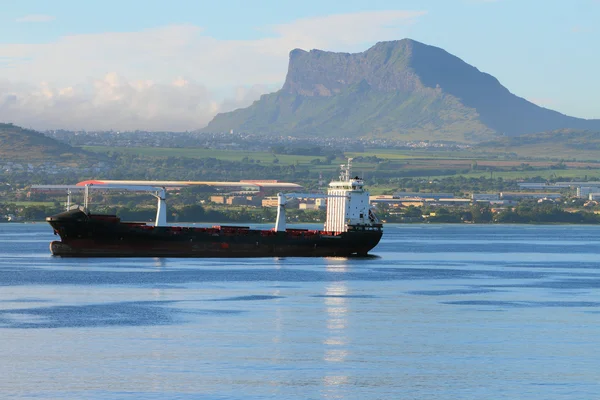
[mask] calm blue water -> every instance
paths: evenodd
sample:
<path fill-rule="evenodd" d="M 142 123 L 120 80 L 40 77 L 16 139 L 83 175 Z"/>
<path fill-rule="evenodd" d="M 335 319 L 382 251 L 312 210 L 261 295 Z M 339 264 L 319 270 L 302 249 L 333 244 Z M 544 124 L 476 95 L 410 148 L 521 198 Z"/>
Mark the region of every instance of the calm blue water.
<path fill-rule="evenodd" d="M 50 257 L 47 244 L 55 238 L 46 224 L 0 224 L 0 397 L 47 399 L 466 399 L 591 399 L 600 397 L 600 227 L 571 226 L 387 225 L 383 240 L 370 259 L 105 259 L 63 259 Z"/>

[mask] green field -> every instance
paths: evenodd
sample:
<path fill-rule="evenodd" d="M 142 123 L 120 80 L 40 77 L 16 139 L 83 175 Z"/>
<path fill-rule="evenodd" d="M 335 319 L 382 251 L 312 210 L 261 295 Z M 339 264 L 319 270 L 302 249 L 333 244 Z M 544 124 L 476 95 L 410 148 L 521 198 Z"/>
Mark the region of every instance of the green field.
<path fill-rule="evenodd" d="M 439 178 L 456 175 L 478 178 L 482 176 L 509 179 L 528 179 L 536 176 L 548 179 L 557 177 L 590 179 L 600 177 L 600 163 L 593 162 L 586 164 L 574 163 L 566 169 L 551 168 L 557 163 L 548 159 L 544 161 L 510 157 L 503 153 L 489 154 L 466 150 L 420 150 L 370 149 L 364 152 L 347 152 L 344 156 L 358 159 L 352 165 L 356 174 L 368 178 L 374 176 L 428 178 Z M 344 159 L 335 159 L 329 164 L 325 164 L 325 156 L 286 155 L 280 154 L 276 155 L 267 151 L 222 150 L 198 148 L 167 148 L 139 147 L 119 148 L 95 146 L 86 146 L 85 150 L 101 153 L 118 152 L 145 158 L 166 158 L 170 157 L 200 159 L 213 158 L 225 161 L 260 161 L 261 165 L 274 165 L 274 160 L 279 165 L 295 165 L 303 167 L 314 173 L 322 173 L 328 176 L 335 175 Z M 361 161 L 360 157 L 374 157 L 385 160 L 383 163 Z M 383 192 L 390 189 L 384 185 L 374 191 Z M 319 164 L 313 164 L 315 159 L 321 160 Z M 532 170 L 523 167 L 531 164 Z"/>
<path fill-rule="evenodd" d="M 373 148 L 363 152 L 346 152 L 345 155 L 349 157 L 367 157 L 376 156 L 380 158 L 391 160 L 402 160 L 419 159 L 423 158 L 428 159 L 453 159 L 460 160 L 485 159 L 485 156 L 479 153 L 462 150 L 424 150 L 416 149 L 412 150 L 404 149 L 381 149 Z"/>
<path fill-rule="evenodd" d="M 285 154 L 274 154 L 269 151 L 221 150 L 217 149 L 193 148 L 168 148 L 146 147 L 131 147 L 119 148 L 104 146 L 82 146 L 84 150 L 101 153 L 117 152 L 139 156 L 156 157 L 214 158 L 229 161 L 240 161 L 245 157 L 263 162 L 271 163 L 275 158 L 279 159 L 279 163 L 288 165 L 295 164 L 308 164 L 315 159 L 325 160 L 324 156 L 291 155 Z M 380 158 L 392 160 L 407 160 L 420 158 L 441 159 L 485 159 L 481 155 L 466 151 L 432 151 L 410 150 L 378 149 L 370 149 L 364 152 L 345 152 L 346 157 L 365 157 L 376 156 Z"/>
<path fill-rule="evenodd" d="M 467 173 L 462 173 L 459 175 L 469 178 L 489 177 L 498 178 L 502 178 L 507 180 L 530 179 L 536 177 L 540 177 L 544 179 L 549 179 L 561 177 L 564 178 L 579 178 L 582 180 L 600 180 L 600 169 L 579 169 L 551 170 L 514 171 L 495 171 L 491 173 L 482 171 L 475 171 Z M 449 175 L 433 175 L 427 178 L 436 179 L 447 177 Z"/>
<path fill-rule="evenodd" d="M 595 161 L 600 159 L 600 137 L 599 132 L 592 130 L 584 130 L 562 129 L 549 132 L 543 132 L 514 137 L 505 137 L 491 142 L 479 144 L 478 148 L 483 151 L 487 151 L 497 153 L 503 152 L 512 153 L 520 157 L 544 157 L 553 159 L 557 159 L 587 161 Z"/>
<path fill-rule="evenodd" d="M 195 148 L 166 148 L 144 147 L 133 147 L 119 148 L 99 146 L 83 146 L 84 150 L 100 153 L 118 152 L 138 156 L 165 158 L 169 157 L 202 158 L 214 158 L 226 161 L 242 161 L 245 157 L 263 163 L 273 163 L 274 159 L 279 159 L 279 164 L 288 165 L 296 164 L 305 165 L 309 165 L 312 160 L 317 159 L 324 161 L 326 157 L 320 156 L 286 155 L 274 154 L 268 151 L 258 152 L 253 152 L 241 150 L 226 150 Z"/>
<path fill-rule="evenodd" d="M 29 206 L 40 206 L 51 207 L 55 204 L 54 203 L 53 201 L 9 201 L 6 203 L 14 204 L 18 206 L 28 207 Z"/>

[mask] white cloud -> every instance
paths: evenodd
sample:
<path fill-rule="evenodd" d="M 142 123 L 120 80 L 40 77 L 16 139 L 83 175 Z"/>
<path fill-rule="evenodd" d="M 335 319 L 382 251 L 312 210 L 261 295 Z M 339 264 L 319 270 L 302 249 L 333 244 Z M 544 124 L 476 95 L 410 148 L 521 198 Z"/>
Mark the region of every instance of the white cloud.
<path fill-rule="evenodd" d="M 92 129 L 107 130 L 111 129 L 130 130 L 140 129 L 153 130 L 170 130 L 179 131 L 196 129 L 205 125 L 217 112 L 228 111 L 249 105 L 267 89 L 260 86 L 235 88 L 225 101 L 215 100 L 218 96 L 202 84 L 180 78 L 169 84 L 157 83 L 150 81 L 129 81 L 114 73 L 109 73 L 104 78 L 91 80 L 74 86 L 56 87 L 44 82 L 36 86 L 24 84 L 12 84 L 8 82 L 0 82 L 0 120 L 40 129 Z"/>
<path fill-rule="evenodd" d="M 56 18 L 54 16 L 38 14 L 30 14 L 32 15 L 27 15 L 16 19 L 16 22 L 47 22 L 52 21 Z"/>
<path fill-rule="evenodd" d="M 0 88 L 0 119 L 40 129 L 63 127 L 93 129 L 195 129 L 203 126 L 218 112 L 248 105 L 262 94 L 281 84 L 285 78 L 289 51 L 295 48 L 341 51 L 361 51 L 377 41 L 399 39 L 407 36 L 411 24 L 426 13 L 422 11 L 396 11 L 392 10 L 336 15 L 296 20 L 290 23 L 266 27 L 270 37 L 253 40 L 218 40 L 205 34 L 201 28 L 193 25 L 172 25 L 138 32 L 108 33 L 65 36 L 54 42 L 41 44 L 0 44 L 0 74 L 6 81 Z"/>
<path fill-rule="evenodd" d="M 402 33 L 406 33 L 406 27 L 410 26 L 417 18 L 424 15 L 425 11 L 378 11 L 336 15 L 321 17 L 301 19 L 288 24 L 274 26 L 270 28 L 277 34 L 282 44 L 287 45 L 291 43 L 296 45 L 289 47 L 331 49 L 338 51 L 350 49 L 356 49 L 358 45 L 380 40 L 391 40 L 403 38 Z"/>

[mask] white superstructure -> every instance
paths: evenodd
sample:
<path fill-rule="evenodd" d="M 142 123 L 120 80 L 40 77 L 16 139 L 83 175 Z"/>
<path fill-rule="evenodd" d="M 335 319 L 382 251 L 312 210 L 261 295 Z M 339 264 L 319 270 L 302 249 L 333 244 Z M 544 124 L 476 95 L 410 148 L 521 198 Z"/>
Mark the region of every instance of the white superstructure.
<path fill-rule="evenodd" d="M 370 209 L 370 202 L 369 193 L 363 189 L 363 180 L 357 177 L 351 178 L 351 157 L 346 165 L 341 165 L 340 180 L 331 182 L 327 194 L 291 193 L 278 193 L 278 209 L 276 222 L 274 230 L 278 232 L 286 232 L 286 206 L 288 199 L 299 198 L 326 199 L 327 204 L 326 219 L 324 231 L 335 233 L 346 232 L 350 229 L 359 230 L 381 229 L 381 225 Z"/>
<path fill-rule="evenodd" d="M 327 203 L 327 209 L 326 220 L 324 230 L 338 233 L 347 231 L 349 225 L 358 225 L 369 226 L 377 222 L 374 216 L 370 211 L 369 197 L 369 193 L 364 190 L 364 184 L 363 180 L 357 177 L 351 178 L 351 163 L 352 159 L 348 159 L 347 165 L 341 165 L 340 181 L 332 181 L 329 185 Z"/>

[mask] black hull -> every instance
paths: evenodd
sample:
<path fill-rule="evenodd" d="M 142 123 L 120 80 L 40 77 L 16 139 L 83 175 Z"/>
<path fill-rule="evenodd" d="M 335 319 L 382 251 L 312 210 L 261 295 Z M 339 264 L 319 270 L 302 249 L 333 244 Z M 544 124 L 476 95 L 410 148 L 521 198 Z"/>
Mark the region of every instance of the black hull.
<path fill-rule="evenodd" d="M 353 226 L 349 231 L 337 234 L 331 232 L 289 229 L 284 232 L 275 232 L 271 230 L 258 230 L 241 227 L 221 227 L 205 228 L 183 227 L 154 227 L 139 223 L 123 223 L 115 216 L 89 215 L 78 209 L 46 218 L 62 240 L 50 243 L 50 249 L 53 255 L 64 257 L 196 257 L 200 258 L 217 257 L 223 258 L 238 257 L 287 257 L 364 256 L 379 243 L 382 235 L 381 225 L 371 226 Z"/>

